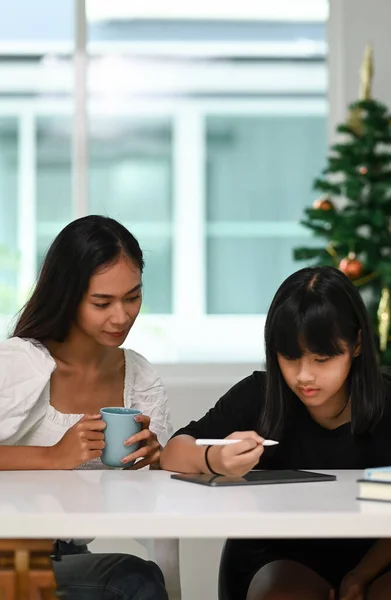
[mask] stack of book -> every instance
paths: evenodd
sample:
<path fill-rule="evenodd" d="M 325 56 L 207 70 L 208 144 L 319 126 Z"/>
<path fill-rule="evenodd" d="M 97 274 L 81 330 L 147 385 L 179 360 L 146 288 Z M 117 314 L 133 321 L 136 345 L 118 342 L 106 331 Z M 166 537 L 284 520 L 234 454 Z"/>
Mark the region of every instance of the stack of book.
<path fill-rule="evenodd" d="M 359 494 L 358 499 L 363 500 L 369 500 L 391 502 L 391 467 L 381 467 L 377 468 L 369 468 L 364 471 L 364 477 L 358 481 L 359 485 Z"/>

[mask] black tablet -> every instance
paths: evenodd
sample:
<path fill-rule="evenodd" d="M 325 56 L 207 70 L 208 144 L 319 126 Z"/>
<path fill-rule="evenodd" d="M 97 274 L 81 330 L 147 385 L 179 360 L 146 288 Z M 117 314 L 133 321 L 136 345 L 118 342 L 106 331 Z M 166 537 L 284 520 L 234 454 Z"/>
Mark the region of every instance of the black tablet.
<path fill-rule="evenodd" d="M 171 475 L 172 479 L 209 486 L 217 487 L 224 486 L 257 485 L 312 482 L 335 481 L 337 476 L 333 475 L 299 470 L 262 470 L 260 471 L 251 471 L 243 477 L 238 477 L 202 474 L 175 474 Z"/>

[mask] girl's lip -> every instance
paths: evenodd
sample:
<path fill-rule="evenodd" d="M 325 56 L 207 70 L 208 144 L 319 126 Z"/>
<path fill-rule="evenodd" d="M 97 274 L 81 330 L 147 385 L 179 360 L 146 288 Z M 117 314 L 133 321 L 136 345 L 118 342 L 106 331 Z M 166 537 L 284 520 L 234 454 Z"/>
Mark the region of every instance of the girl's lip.
<path fill-rule="evenodd" d="M 300 387 L 299 389 L 303 394 L 308 395 L 312 395 L 318 392 L 319 390 L 318 388 L 306 387 Z"/>

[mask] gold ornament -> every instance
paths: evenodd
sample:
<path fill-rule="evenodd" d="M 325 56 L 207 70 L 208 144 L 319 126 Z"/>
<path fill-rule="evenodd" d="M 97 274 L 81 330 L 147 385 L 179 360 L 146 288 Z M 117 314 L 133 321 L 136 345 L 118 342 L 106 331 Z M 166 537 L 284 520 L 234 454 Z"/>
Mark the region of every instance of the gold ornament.
<path fill-rule="evenodd" d="M 326 197 L 324 197 L 318 199 L 314 201 L 313 206 L 314 209 L 317 210 L 327 211 L 335 209 L 334 205 L 330 198 Z"/>
<path fill-rule="evenodd" d="M 365 48 L 363 62 L 361 67 L 360 76 L 360 100 L 371 100 L 371 88 L 374 70 L 373 61 L 373 50 L 372 46 L 369 42 Z"/>
<path fill-rule="evenodd" d="M 331 257 L 333 261 L 335 268 L 339 268 L 338 254 L 334 247 L 334 243 L 332 242 L 331 241 L 327 247 L 326 246 L 326 251 Z"/>
<path fill-rule="evenodd" d="M 362 274 L 364 267 L 362 263 L 356 257 L 355 252 L 350 252 L 347 258 L 342 259 L 339 265 L 339 269 L 346 275 L 351 279 L 357 279 Z"/>
<path fill-rule="evenodd" d="M 377 313 L 378 321 L 378 325 L 379 343 L 380 349 L 383 353 L 387 349 L 387 345 L 390 328 L 391 313 L 390 308 L 390 292 L 389 288 L 385 287 L 381 290 L 381 297 Z"/>
<path fill-rule="evenodd" d="M 350 115 L 348 119 L 347 124 L 357 135 L 362 135 L 363 131 L 362 118 L 361 111 L 359 108 L 355 108 L 350 111 Z"/>
<path fill-rule="evenodd" d="M 371 100 L 371 88 L 374 70 L 373 61 L 373 50 L 372 45 L 368 43 L 365 48 L 363 62 L 360 71 L 360 85 L 359 96 L 360 100 Z M 348 126 L 358 135 L 362 135 L 363 131 L 362 118 L 361 110 L 358 108 L 350 110 L 350 115 L 347 122 Z"/>
<path fill-rule="evenodd" d="M 354 286 L 359 287 L 366 285 L 374 280 L 378 278 L 378 273 L 374 272 L 365 275 L 354 281 Z"/>

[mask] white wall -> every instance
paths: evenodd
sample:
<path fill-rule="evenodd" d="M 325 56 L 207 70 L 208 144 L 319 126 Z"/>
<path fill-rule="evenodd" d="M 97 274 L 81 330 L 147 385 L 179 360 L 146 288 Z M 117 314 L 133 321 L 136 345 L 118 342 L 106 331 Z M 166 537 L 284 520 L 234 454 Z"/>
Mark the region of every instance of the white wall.
<path fill-rule="evenodd" d="M 390 27 L 391 23 L 391 0 L 330 0 L 329 39 L 329 70 L 330 130 L 331 140 L 334 136 L 334 129 L 336 124 L 345 121 L 347 104 L 358 99 L 359 87 L 359 73 L 366 43 L 371 42 L 374 49 L 375 70 L 373 85 L 373 97 L 382 102 L 391 105 L 391 74 L 390 65 L 391 43 Z"/>

